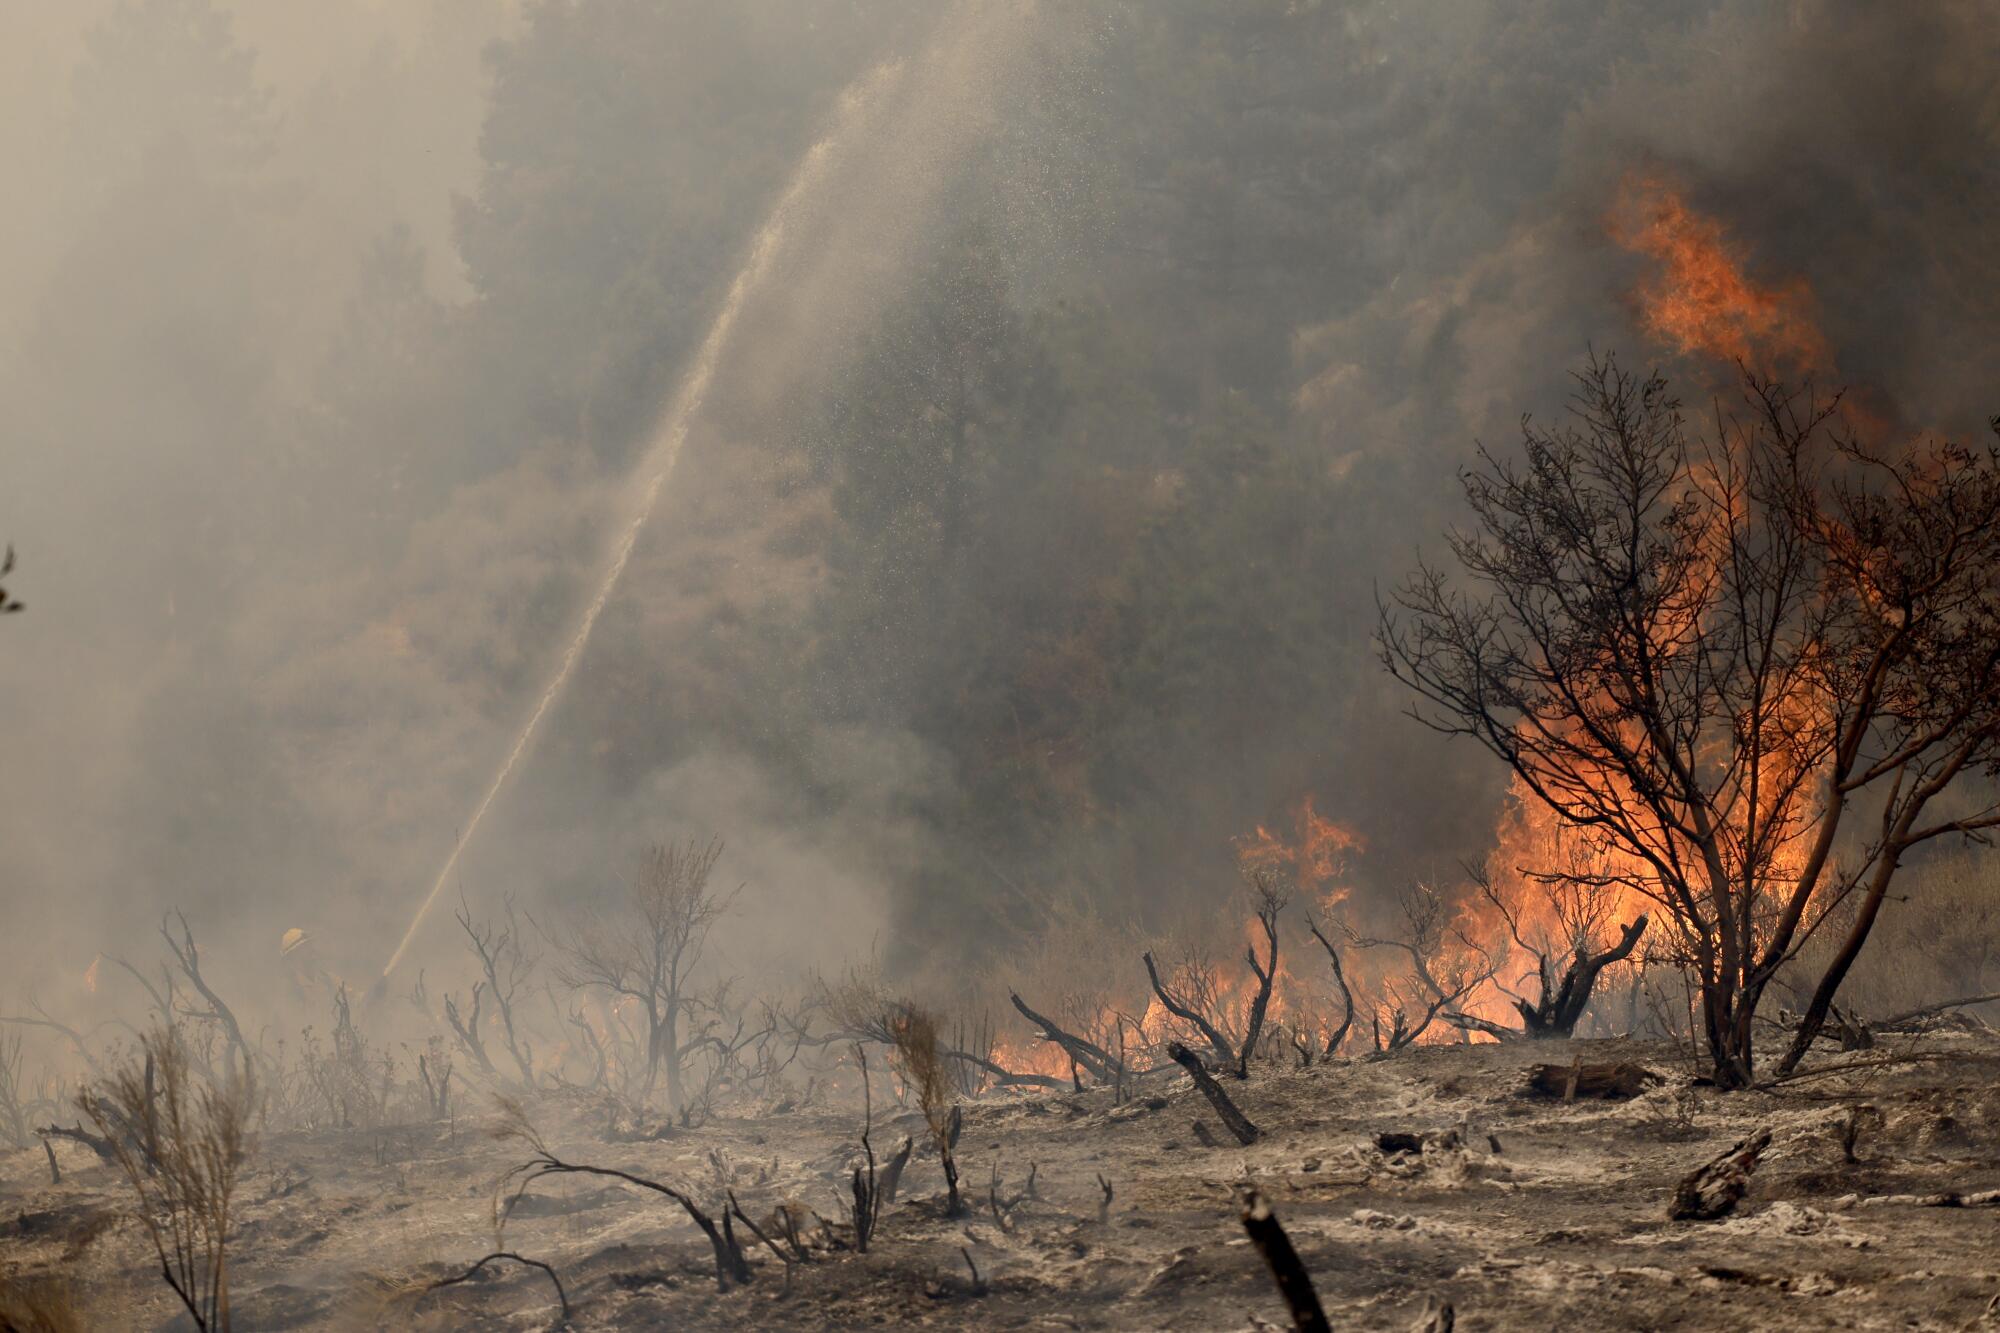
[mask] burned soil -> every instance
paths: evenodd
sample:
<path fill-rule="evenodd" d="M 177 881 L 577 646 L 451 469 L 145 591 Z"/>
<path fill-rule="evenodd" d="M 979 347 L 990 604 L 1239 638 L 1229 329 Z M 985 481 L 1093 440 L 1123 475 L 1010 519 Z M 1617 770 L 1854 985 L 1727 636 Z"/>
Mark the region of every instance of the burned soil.
<path fill-rule="evenodd" d="M 1675 1047 L 1627 1040 L 1445 1045 L 1221 1081 L 1262 1135 L 1238 1148 L 1178 1067 L 1139 1077 L 1127 1091 L 994 1093 L 965 1103 L 958 1155 L 969 1215 L 945 1217 L 943 1180 L 919 1113 L 878 1097 L 872 1141 L 883 1160 L 909 1135 L 917 1148 L 866 1254 L 856 1252 L 848 1211 L 860 1116 L 822 1099 L 785 1112 L 638 1137 L 590 1102 L 548 1096 L 523 1109 L 558 1155 L 673 1185 L 716 1216 L 731 1192 L 772 1244 L 737 1226 L 754 1279 L 722 1293 L 710 1244 L 672 1201 L 612 1180 L 570 1176 L 539 1181 L 494 1225 L 504 1174 L 526 1156 L 520 1143 L 494 1137 L 500 1110 L 472 1109 L 452 1122 L 368 1131 L 265 1135 L 243 1183 L 230 1256 L 240 1328 L 546 1328 L 560 1323 L 556 1292 L 547 1274 L 506 1260 L 449 1289 L 427 1289 L 498 1248 L 549 1264 L 562 1282 L 574 1328 L 946 1326 L 1135 1329 L 1284 1327 L 1288 1312 L 1240 1221 L 1243 1189 L 1262 1192 L 1291 1238 L 1335 1327 L 1405 1329 L 1448 1301 L 1461 1329 L 1636 1328 L 1972 1328 L 2000 1321 L 2000 1035 L 1972 1029 L 1897 1039 L 1867 1053 L 1819 1055 L 1803 1077 L 1766 1089 L 1726 1093 L 1701 1085 Z M 0 1158 L 0 1272 L 11 1279 L 56 1274 L 72 1280 L 95 1327 L 173 1327 L 181 1318 L 126 1207 L 126 1184 L 80 1143 L 58 1142 L 59 1185 L 39 1147 Z M 1682 1178 L 1762 1130 L 1771 1136 L 1739 1204 L 1717 1221 L 1669 1221 L 1669 1205 Z M 1633 1097 L 1536 1092 L 1534 1066 L 1631 1065 L 1659 1075 Z"/>

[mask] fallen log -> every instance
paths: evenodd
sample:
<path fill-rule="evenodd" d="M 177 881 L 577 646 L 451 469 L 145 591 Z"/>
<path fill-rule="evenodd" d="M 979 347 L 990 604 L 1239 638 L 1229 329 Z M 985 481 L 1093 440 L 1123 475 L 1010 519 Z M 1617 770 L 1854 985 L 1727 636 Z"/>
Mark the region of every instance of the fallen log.
<path fill-rule="evenodd" d="M 1902 1194 L 1867 1196 L 1847 1196 L 1832 1205 L 1837 1208 L 1860 1207 L 1901 1206 L 1947 1208 L 1973 1208 L 2000 1207 L 2000 1188 L 1968 1193 L 1949 1191 L 1924 1195 Z"/>
<path fill-rule="evenodd" d="M 1622 1062 L 1607 1064 L 1586 1064 L 1579 1060 L 1568 1065 L 1541 1064 L 1530 1067 L 1523 1095 L 1556 1098 L 1567 1101 L 1579 1098 L 1609 1100 L 1630 1099 L 1665 1081 L 1662 1076 L 1643 1066 Z"/>
<path fill-rule="evenodd" d="M 115 1149 L 109 1140 L 82 1129 L 80 1124 L 72 1129 L 53 1124 L 35 1130 L 45 1143 L 52 1138 L 67 1139 L 88 1146 L 105 1164 L 116 1164 L 118 1159 Z"/>
<path fill-rule="evenodd" d="M 1668 1213 L 1670 1220 L 1716 1220 L 1730 1213 L 1743 1196 L 1762 1153 L 1769 1146 L 1772 1137 L 1770 1129 L 1762 1129 L 1687 1175 L 1677 1185 Z"/>
<path fill-rule="evenodd" d="M 1167 1049 L 1168 1056 L 1187 1071 L 1225 1125 L 1241 1144 L 1247 1146 L 1258 1140 L 1262 1133 L 1237 1107 L 1197 1057 L 1179 1042 L 1172 1042 Z"/>
<path fill-rule="evenodd" d="M 1898 1032 L 1921 1028 L 1926 1020 L 1939 1017 L 1950 1011 L 2000 1001 L 2000 992 L 1971 996 L 1910 1010 L 1873 1023 L 1874 1030 L 1882 1032 Z"/>

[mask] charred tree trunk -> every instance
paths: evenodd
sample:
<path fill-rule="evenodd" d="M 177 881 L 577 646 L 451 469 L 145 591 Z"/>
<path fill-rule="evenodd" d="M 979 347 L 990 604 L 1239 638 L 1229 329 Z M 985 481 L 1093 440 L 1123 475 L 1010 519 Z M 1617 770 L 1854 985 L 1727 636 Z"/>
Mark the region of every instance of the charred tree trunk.
<path fill-rule="evenodd" d="M 1178 1041 L 1168 1045 L 1167 1055 L 1186 1070 L 1224 1123 L 1241 1144 L 1247 1146 L 1257 1141 L 1262 1133 L 1236 1106 L 1225 1091 L 1209 1072 L 1200 1059 Z"/>
<path fill-rule="evenodd" d="M 1314 1289 L 1310 1275 L 1265 1198 L 1254 1189 L 1247 1191 L 1242 1201 L 1241 1221 L 1248 1236 L 1265 1260 L 1276 1284 L 1288 1307 L 1294 1328 L 1300 1333 L 1330 1333 L 1330 1324 Z"/>
<path fill-rule="evenodd" d="M 1770 1129 L 1762 1129 L 1688 1175 L 1679 1182 L 1669 1209 L 1671 1220 L 1715 1220 L 1730 1213 L 1745 1192 L 1763 1151 L 1769 1147 L 1772 1136 Z"/>
<path fill-rule="evenodd" d="M 1798 1026 L 1791 1044 L 1775 1071 L 1781 1076 L 1791 1073 L 1806 1054 L 1821 1031 L 1839 988 L 1870 934 L 1898 863 L 1898 851 L 1892 848 L 1885 853 L 1871 878 L 1867 891 L 1845 938 L 1818 985 Z"/>
<path fill-rule="evenodd" d="M 1343 1003 L 1343 1018 L 1328 1036 L 1325 1045 L 1325 1054 L 1329 1056 L 1337 1055 L 1340 1047 L 1351 1029 L 1355 1010 L 1353 993 L 1345 979 L 1344 969 L 1337 949 L 1321 930 L 1317 920 L 1308 914 L 1308 924 L 1312 934 L 1322 945 L 1328 955 L 1333 975 Z"/>
<path fill-rule="evenodd" d="M 681 1049 L 678 1039 L 679 1021 L 679 1004 L 671 999 L 666 1007 L 660 1031 L 658 1060 L 664 1065 L 669 1113 L 679 1118 L 684 1108 L 684 1096 Z"/>
<path fill-rule="evenodd" d="M 1641 915 L 1621 930 L 1620 938 L 1609 950 L 1594 955 L 1581 948 L 1573 955 L 1559 982 L 1552 990 L 1546 981 L 1547 971 L 1538 1003 L 1532 1005 L 1522 999 L 1515 1002 L 1523 1021 L 1523 1033 L 1530 1038 L 1567 1038 L 1573 1036 L 1575 1028 L 1588 1005 L 1598 978 L 1604 969 L 1628 957 L 1647 928 L 1648 916 Z"/>
<path fill-rule="evenodd" d="M 1244 1039 L 1239 1055 L 1237 1078 L 1247 1080 L 1250 1060 L 1255 1050 L 1263 1028 L 1274 986 L 1278 955 L 1277 906 L 1273 905 L 1267 909 L 1260 909 L 1257 919 L 1265 931 L 1269 953 L 1266 963 L 1260 967 L 1254 948 L 1246 948 L 1246 961 L 1258 979 L 1259 987 L 1251 1005 Z"/>

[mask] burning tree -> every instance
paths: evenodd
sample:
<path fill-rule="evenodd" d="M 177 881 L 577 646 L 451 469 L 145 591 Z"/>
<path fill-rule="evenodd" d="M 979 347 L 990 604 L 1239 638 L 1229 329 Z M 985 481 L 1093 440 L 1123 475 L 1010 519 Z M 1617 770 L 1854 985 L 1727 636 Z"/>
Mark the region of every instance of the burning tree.
<path fill-rule="evenodd" d="M 1533 798 L 1614 854 L 1603 879 L 1658 903 L 1699 989 L 1700 1018 L 1716 1080 L 1739 1088 L 1753 1081 L 1752 1023 L 1767 987 L 1822 927 L 1844 931 L 1781 1066 L 1788 1071 L 1811 1045 L 1906 853 L 1923 842 L 2000 824 L 2000 805 L 1939 802 L 1968 774 L 2000 765 L 2000 452 L 1927 439 L 1893 455 L 1839 432 L 1836 405 L 1745 372 L 1745 414 L 1718 417 L 1714 438 L 1693 439 L 1665 382 L 1594 357 L 1578 376 L 1568 421 L 1551 430 L 1526 422 L 1520 462 L 1484 452 L 1462 479 L 1476 522 L 1449 542 L 1469 589 L 1427 563 L 1381 607 L 1377 642 L 1386 667 L 1420 696 L 1414 716 L 1444 733 L 1471 736 L 1508 765 Z"/>

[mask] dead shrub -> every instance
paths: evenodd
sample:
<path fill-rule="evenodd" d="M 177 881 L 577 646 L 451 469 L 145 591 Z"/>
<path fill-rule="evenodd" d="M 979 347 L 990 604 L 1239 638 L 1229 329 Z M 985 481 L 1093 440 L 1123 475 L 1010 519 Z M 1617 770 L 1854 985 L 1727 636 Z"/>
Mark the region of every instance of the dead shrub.
<path fill-rule="evenodd" d="M 961 1120 L 954 1093 L 954 1082 L 948 1061 L 939 1042 L 936 1020 L 927 1012 L 908 1005 L 891 1021 L 894 1043 L 904 1080 L 916 1095 L 944 1173 L 948 1189 L 947 1215 L 955 1219 L 966 1214 L 960 1194 L 955 1151 Z"/>
<path fill-rule="evenodd" d="M 164 1277 L 201 1331 L 230 1328 L 226 1249 L 235 1189 L 250 1148 L 250 1127 L 256 1104 L 255 1079 L 248 1065 L 230 1061 L 226 1072 L 210 1081 L 199 1080 L 176 1030 L 168 1027 L 146 1034 L 136 1057 L 79 1098 L 79 1106 L 106 1139 L 136 1198 L 134 1213 L 154 1245 Z"/>

